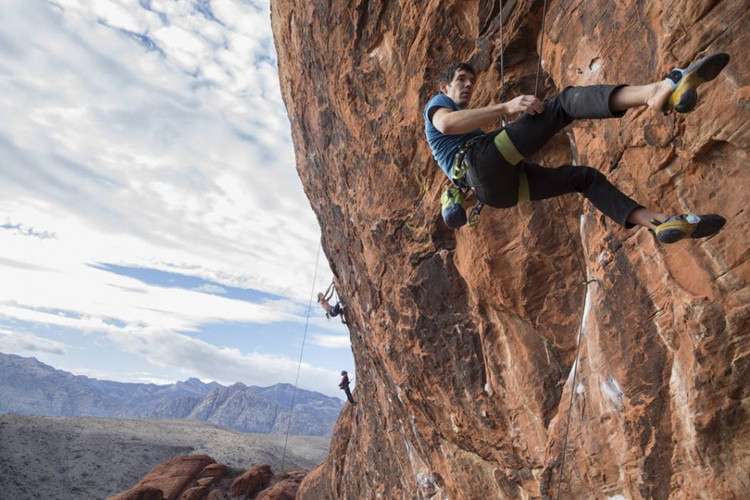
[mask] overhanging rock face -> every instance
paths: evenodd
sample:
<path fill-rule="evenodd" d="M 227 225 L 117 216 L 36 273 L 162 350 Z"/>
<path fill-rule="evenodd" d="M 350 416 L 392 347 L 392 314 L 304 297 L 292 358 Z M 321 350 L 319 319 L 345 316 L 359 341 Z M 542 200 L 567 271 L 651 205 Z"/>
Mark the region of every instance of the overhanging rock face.
<path fill-rule="evenodd" d="M 555 497 L 561 483 L 561 498 L 746 498 L 750 489 L 750 402 L 747 381 L 750 376 L 750 165 L 750 70 L 746 54 L 750 24 L 746 2 L 727 0 L 626 1 L 582 0 L 550 1 L 541 45 L 542 3 L 522 0 L 501 2 L 428 0 L 339 2 L 274 0 L 272 14 L 282 90 L 291 121 L 299 174 L 323 230 L 323 245 L 345 301 L 357 371 L 356 407 L 347 406 L 336 425 L 329 459 L 304 479 L 298 499 L 430 498 L 455 499 Z M 714 238 L 660 245 L 647 230 L 626 230 L 606 219 L 578 195 L 525 204 L 506 210 L 484 209 L 479 227 L 450 232 L 440 221 L 438 196 L 446 182 L 425 144 L 421 109 L 435 91 L 439 70 L 452 60 L 468 60 L 480 71 L 474 105 L 496 102 L 500 88 L 500 24 L 504 14 L 504 88 L 509 97 L 534 92 L 540 45 L 544 68 L 538 84 L 539 95 L 549 95 L 567 86 L 600 83 L 649 83 L 709 52 L 726 51 L 734 56 L 721 76 L 700 88 L 700 102 L 694 114 L 665 116 L 645 110 L 631 111 L 621 120 L 579 122 L 558 136 L 543 153 L 549 166 L 573 162 L 595 166 L 640 203 L 666 213 L 720 213 L 730 221 Z M 582 317 L 583 331 L 577 382 L 572 386 L 576 341 Z M 560 462 L 569 408 L 571 417 L 562 480 Z M 584 274 L 598 282 L 581 285 Z"/>

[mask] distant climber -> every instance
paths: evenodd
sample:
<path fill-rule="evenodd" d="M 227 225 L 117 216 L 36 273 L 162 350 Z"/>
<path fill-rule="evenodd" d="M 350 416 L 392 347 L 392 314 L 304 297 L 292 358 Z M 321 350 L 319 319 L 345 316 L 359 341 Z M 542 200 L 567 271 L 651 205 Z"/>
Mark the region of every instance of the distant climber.
<path fill-rule="evenodd" d="M 339 384 L 339 388 L 345 391 L 348 401 L 353 405 L 357 404 L 353 399 L 349 387 L 350 382 L 349 380 L 347 371 L 344 370 L 341 372 L 342 378 Z"/>
<path fill-rule="evenodd" d="M 628 109 L 647 106 L 657 111 L 687 113 L 696 107 L 698 86 L 715 78 L 729 62 L 729 54 L 717 53 L 703 58 L 685 69 L 675 69 L 662 81 L 639 86 L 617 85 L 599 85 L 584 87 L 567 87 L 561 93 L 541 102 L 535 96 L 521 95 L 507 102 L 468 110 L 476 80 L 476 71 L 467 63 L 453 64 L 445 70 L 439 83 L 440 93 L 429 100 L 423 111 L 427 141 L 438 164 L 453 183 L 462 188 L 470 188 L 480 202 L 495 208 L 513 207 L 520 201 L 535 201 L 579 191 L 601 212 L 624 227 L 644 226 L 653 231 L 661 243 L 673 243 L 685 238 L 703 238 L 716 234 L 727 222 L 721 215 L 682 214 L 670 216 L 648 210 L 624 194 L 611 184 L 603 174 L 591 167 L 570 165 L 549 168 L 525 161 L 537 152 L 561 129 L 578 119 L 621 118 Z M 449 227 L 459 227 L 467 222 L 462 194 L 454 189 L 448 199 L 443 195 L 443 217 Z M 519 118 L 496 131 L 485 133 L 478 127 L 507 116 L 515 116 L 521 114 Z"/>
<path fill-rule="evenodd" d="M 341 322 L 346 325 L 347 323 L 342 313 L 345 306 L 339 301 L 333 306 L 330 305 L 329 301 L 332 297 L 334 292 L 334 283 L 332 282 L 324 293 L 318 293 L 318 303 L 320 303 L 326 314 L 327 319 L 341 315 Z"/>

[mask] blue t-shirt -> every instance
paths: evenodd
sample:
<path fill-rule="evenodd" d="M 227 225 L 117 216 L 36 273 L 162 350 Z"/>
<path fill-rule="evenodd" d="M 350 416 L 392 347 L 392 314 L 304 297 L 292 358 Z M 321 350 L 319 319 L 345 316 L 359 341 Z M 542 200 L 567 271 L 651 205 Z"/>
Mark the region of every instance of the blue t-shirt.
<path fill-rule="evenodd" d="M 429 100 L 423 111 L 423 115 L 425 122 L 425 132 L 427 140 L 436 161 L 449 178 L 451 178 L 455 155 L 458 147 L 471 138 L 483 134 L 480 128 L 465 134 L 451 135 L 446 135 L 440 132 L 432 123 L 429 117 L 429 111 L 434 108 L 443 107 L 453 111 L 457 111 L 461 109 L 457 106 L 453 100 L 443 93 L 440 93 Z"/>

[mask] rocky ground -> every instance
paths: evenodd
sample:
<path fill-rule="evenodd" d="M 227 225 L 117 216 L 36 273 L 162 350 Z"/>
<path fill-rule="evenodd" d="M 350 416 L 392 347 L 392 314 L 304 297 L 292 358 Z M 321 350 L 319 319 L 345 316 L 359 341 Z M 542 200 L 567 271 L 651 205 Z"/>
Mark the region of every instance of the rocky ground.
<path fill-rule="evenodd" d="M 80 499 L 102 499 L 131 487 L 160 462 L 183 454 L 206 454 L 240 473 L 256 464 L 270 464 L 275 474 L 280 472 L 285 439 L 285 435 L 271 434 L 245 434 L 197 421 L 177 420 L 130 420 L 77 417 L 41 417 L 0 414 L 0 497 L 15 500 L 36 499 L 57 500 Z M 284 466 L 286 471 L 312 468 L 326 458 L 330 439 L 321 437 L 289 436 Z"/>

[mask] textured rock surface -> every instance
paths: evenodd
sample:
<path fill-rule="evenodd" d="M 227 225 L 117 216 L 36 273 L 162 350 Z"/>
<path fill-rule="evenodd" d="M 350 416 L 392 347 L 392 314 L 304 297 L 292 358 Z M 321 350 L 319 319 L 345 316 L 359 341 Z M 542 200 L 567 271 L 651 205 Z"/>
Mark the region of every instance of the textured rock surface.
<path fill-rule="evenodd" d="M 444 181 L 424 142 L 421 108 L 434 92 L 438 70 L 452 60 L 470 60 L 481 73 L 474 104 L 496 101 L 500 86 L 500 3 L 456 0 L 338 2 L 273 0 L 272 15 L 282 89 L 292 125 L 299 173 L 323 230 L 323 244 L 347 310 L 357 371 L 356 408 L 346 407 L 334 431 L 328 460 L 302 482 L 297 498 L 538 498 L 557 495 L 568 408 L 571 416 L 561 498 L 746 498 L 750 489 L 750 400 L 746 382 L 750 373 L 750 256 L 749 171 L 750 71 L 745 52 L 750 32 L 747 2 L 728 0 L 621 1 L 550 0 L 541 49 L 541 1 L 504 1 L 505 85 L 506 94 L 533 93 L 539 50 L 545 63 L 538 94 L 551 94 L 567 85 L 611 82 L 648 83 L 708 52 L 727 51 L 734 57 L 720 77 L 701 88 L 698 110 L 686 117 L 631 110 L 623 120 L 577 123 L 544 150 L 549 165 L 575 161 L 600 168 L 624 191 L 646 205 L 668 212 L 719 212 L 730 220 L 722 234 L 705 241 L 687 241 L 668 247 L 659 245 L 646 230 L 625 230 L 608 221 L 577 195 L 563 197 L 561 215 L 554 200 L 483 212 L 480 227 L 451 232 L 439 222 L 438 198 Z M 585 301 L 584 332 L 576 387 L 571 370 Z M 583 287 L 577 258 L 598 283 Z"/>
<path fill-rule="evenodd" d="M 233 480 L 226 475 L 229 471 L 225 465 L 216 462 L 208 455 L 182 455 L 166 461 L 155 467 L 133 487 L 109 499 L 114 500 L 238 500 L 251 499 L 274 500 L 293 500 L 298 488 L 305 476 L 305 472 L 296 472 L 282 475 L 272 487 L 268 487 L 275 478 L 270 466 L 266 464 L 255 465 Z"/>
<path fill-rule="evenodd" d="M 256 498 L 256 500 L 295 500 L 298 491 L 299 485 L 305 477 L 305 472 L 294 472 L 284 475 L 276 484 L 260 493 Z"/>
<path fill-rule="evenodd" d="M 182 455 L 174 458 L 157 465 L 132 488 L 120 494 L 113 496 L 110 500 L 128 500 L 140 498 L 142 493 L 146 491 L 153 495 L 154 490 L 160 490 L 165 500 L 178 500 L 184 492 L 192 487 L 195 480 L 204 476 L 200 473 L 208 466 L 215 463 L 214 459 L 206 455 Z M 203 498 L 201 497 L 189 496 L 192 498 Z"/>
<path fill-rule="evenodd" d="M 231 486 L 231 493 L 236 496 L 241 496 L 254 497 L 259 492 L 268 486 L 273 476 L 270 466 L 266 465 L 256 465 L 234 480 Z"/>

